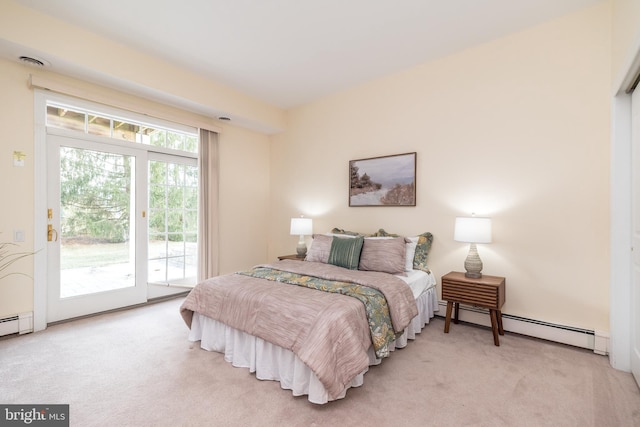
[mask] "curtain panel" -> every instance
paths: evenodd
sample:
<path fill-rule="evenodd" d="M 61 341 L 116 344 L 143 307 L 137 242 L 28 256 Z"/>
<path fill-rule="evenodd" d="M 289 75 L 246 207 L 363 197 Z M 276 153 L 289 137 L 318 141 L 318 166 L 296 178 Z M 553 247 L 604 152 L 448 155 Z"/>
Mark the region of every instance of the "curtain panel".
<path fill-rule="evenodd" d="M 218 134 L 205 129 L 200 129 L 199 166 L 200 177 L 198 222 L 199 227 L 198 244 L 198 282 L 217 275 L 219 271 L 219 253 L 218 242 L 219 238 L 218 219 L 218 206 L 219 192 L 218 183 L 219 179 L 218 168 Z"/>

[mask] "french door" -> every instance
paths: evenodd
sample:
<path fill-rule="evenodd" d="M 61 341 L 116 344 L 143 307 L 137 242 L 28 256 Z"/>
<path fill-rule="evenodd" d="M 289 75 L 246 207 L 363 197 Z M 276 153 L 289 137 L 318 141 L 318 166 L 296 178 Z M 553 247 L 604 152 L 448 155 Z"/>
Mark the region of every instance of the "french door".
<path fill-rule="evenodd" d="M 147 298 L 146 240 L 147 182 L 147 152 L 117 143 L 110 144 L 88 136 L 81 138 L 48 134 L 46 138 L 47 156 L 47 323 L 53 322 L 145 302 Z"/>

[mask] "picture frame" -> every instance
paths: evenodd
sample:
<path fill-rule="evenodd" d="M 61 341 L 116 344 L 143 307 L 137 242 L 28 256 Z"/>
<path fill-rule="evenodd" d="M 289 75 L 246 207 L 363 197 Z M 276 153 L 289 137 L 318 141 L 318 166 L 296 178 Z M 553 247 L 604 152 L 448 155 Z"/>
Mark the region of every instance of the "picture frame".
<path fill-rule="evenodd" d="M 349 161 L 349 207 L 376 206 L 416 206 L 416 152 L 353 160 Z"/>

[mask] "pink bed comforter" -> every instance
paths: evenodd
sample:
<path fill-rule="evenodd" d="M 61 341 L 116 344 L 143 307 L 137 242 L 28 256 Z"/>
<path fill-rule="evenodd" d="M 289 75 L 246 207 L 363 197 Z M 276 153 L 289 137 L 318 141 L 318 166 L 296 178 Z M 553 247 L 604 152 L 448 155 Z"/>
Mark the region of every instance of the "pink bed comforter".
<path fill-rule="evenodd" d="M 329 394 L 330 399 L 336 399 L 355 376 L 364 371 L 369 365 L 368 349 L 371 345 L 371 336 L 363 304 L 355 298 L 237 274 L 230 274 L 205 280 L 193 289 L 182 304 L 180 311 L 185 323 L 190 327 L 193 313 L 197 312 L 235 328 L 292 351 L 314 372 Z M 408 285 L 400 279 L 385 273 L 349 270 L 328 264 L 285 260 L 262 266 L 326 279 L 357 283 L 379 289 L 385 296 L 389 306 L 393 326 L 396 332 L 401 332 L 418 313 L 414 297 Z"/>

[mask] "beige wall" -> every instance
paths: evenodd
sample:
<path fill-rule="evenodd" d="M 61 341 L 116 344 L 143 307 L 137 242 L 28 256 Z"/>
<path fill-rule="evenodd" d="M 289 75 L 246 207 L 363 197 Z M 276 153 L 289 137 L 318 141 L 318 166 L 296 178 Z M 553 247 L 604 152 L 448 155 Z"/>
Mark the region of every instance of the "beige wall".
<path fill-rule="evenodd" d="M 479 247 L 486 274 L 507 276 L 505 313 L 567 325 L 608 331 L 609 315 L 609 146 L 611 27 L 610 4 L 604 3 L 558 20 L 363 85 L 290 111 L 286 132 L 274 136 L 271 155 L 273 228 L 269 256 L 292 253 L 297 238 L 288 235 L 289 218 L 301 213 L 314 218 L 314 232 L 325 232 L 335 226 L 368 233 L 380 229 L 409 235 L 431 230 L 435 239 L 429 263 L 438 276 L 461 268 L 469 246 L 452 241 L 454 217 L 474 213 L 493 217 L 494 244 Z M 348 160 L 417 151 L 417 207 L 348 207 Z"/>
<path fill-rule="evenodd" d="M 284 114 L 282 110 L 197 74 L 186 71 L 167 61 L 162 61 L 126 46 L 101 37 L 83 29 L 68 24 L 8 0 L 0 1 L 0 40 L 3 44 L 19 46 L 19 55 L 39 55 L 57 67 L 65 67 L 70 64 L 80 67 L 93 78 L 107 79 L 125 85 L 130 93 L 144 93 L 157 95 L 174 103 L 182 102 L 201 111 L 212 112 L 212 116 L 223 115 L 232 117 L 236 122 L 267 131 L 276 131 L 282 129 L 284 122 Z"/>
<path fill-rule="evenodd" d="M 636 0 L 612 0 L 612 7 L 613 28 L 612 35 L 612 73 L 614 88 L 616 90 L 628 69 L 640 47 L 640 2 Z"/>
<path fill-rule="evenodd" d="M 379 228 L 406 234 L 433 231 L 435 238 L 430 264 L 438 276 L 461 268 L 469 247 L 452 241 L 454 216 L 475 213 L 494 217 L 494 244 L 479 247 L 486 273 L 507 276 L 506 313 L 590 329 L 608 330 L 609 116 L 612 53 L 610 4 L 606 3 L 466 51 L 352 89 L 284 113 L 224 87 L 9 2 L 3 2 L 0 18 L 0 38 L 98 71 L 213 110 L 227 109 L 251 124 L 273 129 L 286 128 L 285 133 L 271 137 L 230 125 L 221 125 L 221 187 L 220 192 L 221 272 L 225 273 L 292 252 L 298 237 L 288 235 L 289 217 L 303 214 L 313 217 L 316 233 L 337 226 L 370 233 Z M 33 249 L 33 114 L 33 94 L 26 83 L 30 68 L 0 59 L 0 92 L 4 101 L 0 107 L 0 197 L 10 209 L 0 210 L 0 238 L 8 238 L 17 227 L 26 231 L 25 250 Z M 418 152 L 418 206 L 410 208 L 348 208 L 348 160 L 411 151 Z M 11 275 L 11 283 L 0 281 L 0 317 L 32 309 L 32 279 Z M 638 20 L 627 21 L 625 10 L 636 8 L 631 0 L 615 0 L 613 9 L 625 44 L 637 39 Z M 93 52 L 123 52 L 127 59 L 125 67 L 95 56 Z M 28 153 L 25 168 L 13 168 L 10 162 L 13 149 Z M 180 115 L 185 113 L 140 99 L 139 103 Z M 34 267 L 29 259 L 19 264 L 18 271 L 30 273 Z M 623 48 L 614 60 L 614 68 L 625 60 Z M 104 89 L 109 96 L 129 97 Z M 86 49 L 87 43 L 100 49 Z M 74 85 L 86 84 L 69 79 Z"/>
<path fill-rule="evenodd" d="M 269 157 L 270 147 L 268 137 L 235 127 L 225 127 L 220 139 L 220 274 L 229 273 L 247 268 L 253 265 L 267 261 L 268 233 L 270 222 L 270 170 Z"/>
<path fill-rule="evenodd" d="M 0 210 L 0 242 L 12 242 L 14 229 L 25 230 L 25 242 L 14 248 L 15 252 L 33 251 L 34 171 L 33 167 L 34 149 L 34 130 L 33 93 L 28 89 L 24 67 L 0 60 L 0 91 L 2 102 L 0 102 L 0 164 L 0 198 L 4 207 Z M 33 310 L 33 281 L 29 276 L 33 276 L 33 259 L 29 258 L 18 262 L 8 271 L 23 273 L 6 277 L 0 280 L 0 318 Z M 13 167 L 13 151 L 22 151 L 27 155 L 24 167 Z"/>
<path fill-rule="evenodd" d="M 220 140 L 220 234 L 221 238 L 220 271 L 226 273 L 265 261 L 267 257 L 268 201 L 270 184 L 269 169 L 269 140 L 265 133 L 281 129 L 284 125 L 284 111 L 222 85 L 81 29 L 39 13 L 10 1 L 0 4 L 0 42 L 20 54 L 37 55 L 51 62 L 53 68 L 48 71 L 35 70 L 25 65 L 0 60 L 0 90 L 2 102 L 0 108 L 0 183 L 0 200 L 5 201 L 5 209 L 0 210 L 0 241 L 11 241 L 14 228 L 26 231 L 26 240 L 19 248 L 33 251 L 34 215 L 34 181 L 33 158 L 34 150 L 33 93 L 27 84 L 29 73 L 55 79 L 87 93 L 89 99 L 112 99 L 135 106 L 134 111 L 159 113 L 178 121 L 209 123 L 222 129 Z M 12 275 L 0 281 L 0 317 L 33 310 L 33 279 L 24 275 Z M 89 71 L 89 80 L 106 78 L 115 85 L 125 85 L 127 94 L 55 74 L 52 70 L 65 70 L 70 63 Z M 12 153 L 15 149 L 27 153 L 25 168 L 12 167 Z M 33 260 L 27 259 L 15 265 L 14 271 L 33 276 Z M 219 113 L 233 117 L 233 122 L 229 124 L 212 120 Z M 172 103 L 182 109 L 172 108 L 147 99 Z M 185 111 L 207 112 L 207 117 Z M 132 94 L 145 94 L 146 99 L 137 98 Z"/>
<path fill-rule="evenodd" d="M 139 112 L 151 111 L 182 121 L 215 122 L 210 119 L 83 82 L 0 59 L 0 91 L 2 98 L 0 105 L 0 184 L 0 198 L 4 203 L 4 208 L 0 210 L 0 241 L 11 241 L 14 228 L 26 231 L 26 241 L 20 245 L 20 250 L 33 251 L 34 221 L 34 93 L 27 85 L 29 74 L 41 75 L 76 88 L 97 99 L 110 98 L 133 107 Z M 214 123 L 223 129 L 220 136 L 220 269 L 223 274 L 265 261 L 267 256 L 267 239 L 269 183 L 269 141 L 268 136 L 222 123 Z M 0 280 L 0 318 L 33 310 L 33 280 L 25 275 L 13 275 Z M 33 276 L 33 262 L 31 258 L 15 264 L 14 271 Z M 20 168 L 12 166 L 12 151 L 22 151 L 27 154 L 25 166 Z"/>

